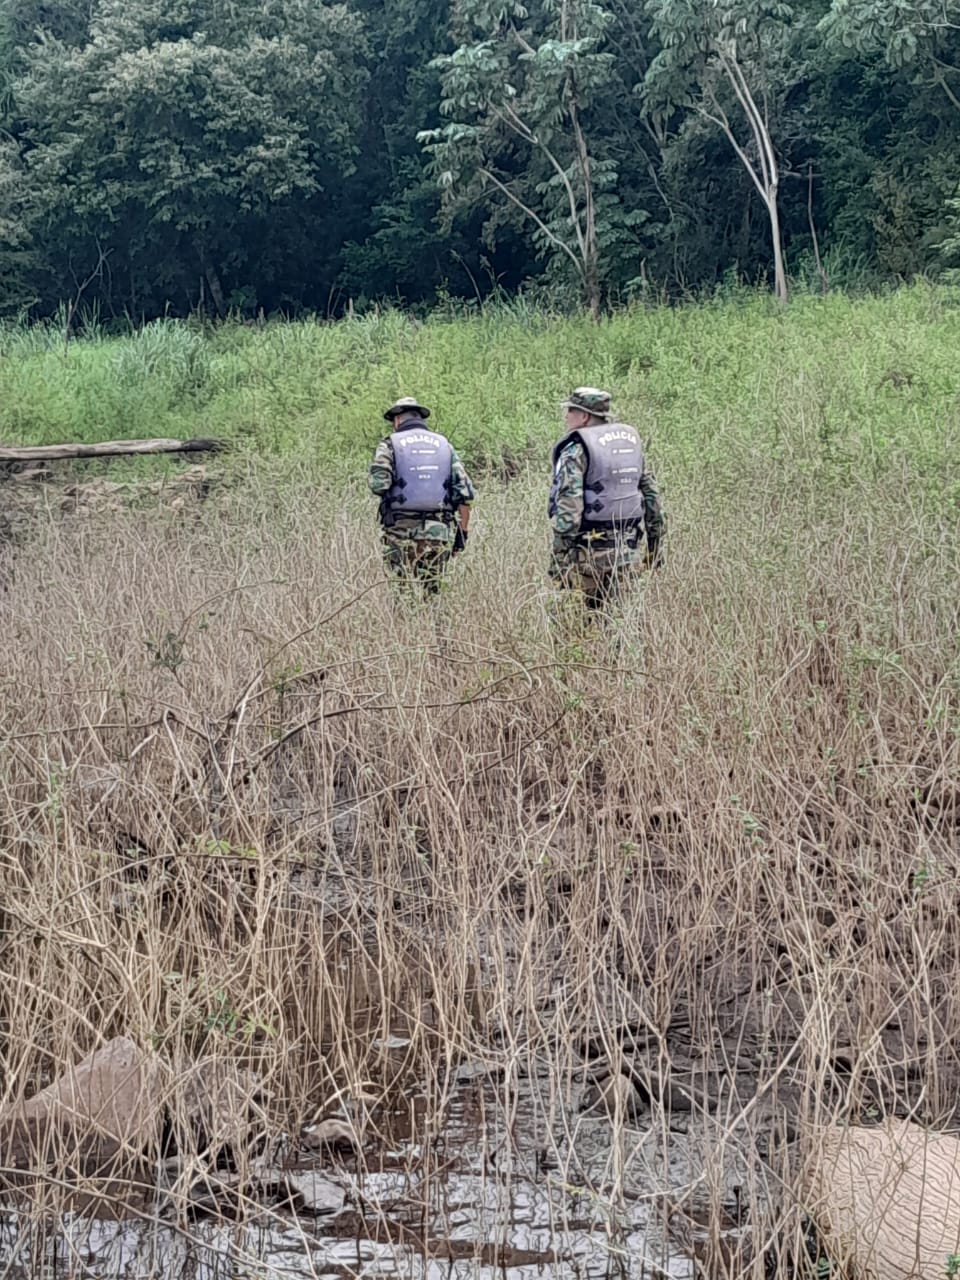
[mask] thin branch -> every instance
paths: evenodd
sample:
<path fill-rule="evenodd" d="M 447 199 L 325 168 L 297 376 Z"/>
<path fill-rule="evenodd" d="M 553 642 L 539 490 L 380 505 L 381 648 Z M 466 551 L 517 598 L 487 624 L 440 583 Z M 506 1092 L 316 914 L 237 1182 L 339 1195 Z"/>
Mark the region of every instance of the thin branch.
<path fill-rule="evenodd" d="M 505 117 L 497 107 L 490 107 L 495 115 L 509 125 L 532 145 L 538 148 L 548 160 L 561 180 L 568 198 L 571 220 L 582 257 L 586 260 L 586 250 L 575 193 L 565 170 L 549 148 L 522 120 L 512 108 L 504 107 L 510 118 Z"/>
<path fill-rule="evenodd" d="M 104 251 L 99 239 L 95 239 L 98 256 L 97 264 L 90 273 L 83 281 L 79 281 L 71 265 L 70 271 L 76 286 L 76 292 L 67 305 L 64 329 L 64 344 L 65 350 L 71 336 L 74 317 L 82 301 L 83 296 L 86 290 L 95 279 L 102 278 L 106 262 L 111 250 Z"/>
<path fill-rule="evenodd" d="M 584 276 L 583 265 L 581 261 L 569 246 L 553 232 L 533 210 L 522 201 L 499 179 L 489 169 L 480 168 L 479 172 L 490 181 L 527 216 L 533 220 L 550 241 L 567 254 L 576 268 L 582 280 Z"/>
<path fill-rule="evenodd" d="M 768 127 L 756 104 L 739 63 L 735 57 L 730 58 L 721 50 L 719 56 L 721 63 L 747 118 L 755 139 L 765 186 L 768 192 L 778 186 L 778 180 L 776 160 L 770 140 Z"/>
<path fill-rule="evenodd" d="M 943 90 L 949 101 L 956 110 L 960 111 L 960 101 L 948 85 L 943 72 L 947 70 L 957 71 L 957 69 L 947 64 L 942 62 L 934 57 L 932 60 L 935 66 L 934 77 L 934 83 L 940 86 Z"/>
<path fill-rule="evenodd" d="M 511 23 L 511 31 L 517 42 L 523 51 L 530 56 L 535 56 L 535 50 L 517 29 L 515 25 Z"/>
<path fill-rule="evenodd" d="M 711 92 L 710 96 L 714 106 L 719 113 L 715 115 L 699 105 L 695 107 L 699 114 L 720 128 L 737 154 L 752 180 L 765 205 L 769 208 L 769 195 L 749 156 L 737 140 L 734 134 L 727 117 Z"/>

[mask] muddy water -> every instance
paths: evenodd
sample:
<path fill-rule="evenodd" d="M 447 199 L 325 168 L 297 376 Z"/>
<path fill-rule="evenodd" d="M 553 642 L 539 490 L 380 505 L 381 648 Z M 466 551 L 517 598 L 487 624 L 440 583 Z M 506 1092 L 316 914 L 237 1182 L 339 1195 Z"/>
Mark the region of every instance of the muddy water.
<path fill-rule="evenodd" d="M 91 1280 L 95 1277 L 178 1280 L 297 1280 L 301 1277 L 401 1277 L 405 1280 L 448 1280 L 452 1277 L 531 1279 L 535 1277 L 694 1277 L 696 1268 L 688 1254 L 671 1242 L 663 1227 L 663 1199 L 694 1201 L 701 1181 L 703 1135 L 671 1133 L 650 1117 L 619 1127 L 620 1141 L 608 1115 L 583 1113 L 576 1106 L 544 1125 L 536 1081 L 520 1081 L 505 1125 L 502 1085 L 469 1071 L 456 1093 L 443 1127 L 427 1148 L 409 1140 L 366 1146 L 361 1160 L 322 1160 L 323 1178 L 344 1190 L 344 1205 L 338 1211 L 313 1214 L 263 1202 L 263 1212 L 240 1224 L 199 1220 L 177 1225 L 165 1220 L 162 1202 L 145 1210 L 145 1218 L 106 1222 L 69 1214 L 41 1226 L 8 1212 L 0 1224 L 0 1275 L 15 1280 Z M 312 1165 L 300 1157 L 285 1163 L 299 1172 Z"/>

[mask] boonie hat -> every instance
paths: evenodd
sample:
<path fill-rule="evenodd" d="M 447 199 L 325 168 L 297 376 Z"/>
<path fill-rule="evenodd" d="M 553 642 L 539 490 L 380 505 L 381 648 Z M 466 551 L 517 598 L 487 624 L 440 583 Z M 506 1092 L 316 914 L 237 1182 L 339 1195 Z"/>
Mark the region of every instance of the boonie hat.
<path fill-rule="evenodd" d="M 396 416 L 405 412 L 417 412 L 425 421 L 430 415 L 430 410 L 422 405 L 413 397 L 401 397 L 389 408 L 385 412 L 383 416 L 388 422 Z"/>
<path fill-rule="evenodd" d="M 612 416 L 610 410 L 611 397 L 609 393 L 594 387 L 579 387 L 572 392 L 569 398 L 561 403 L 561 407 L 565 409 L 575 409 L 585 412 L 602 419 L 608 419 Z"/>

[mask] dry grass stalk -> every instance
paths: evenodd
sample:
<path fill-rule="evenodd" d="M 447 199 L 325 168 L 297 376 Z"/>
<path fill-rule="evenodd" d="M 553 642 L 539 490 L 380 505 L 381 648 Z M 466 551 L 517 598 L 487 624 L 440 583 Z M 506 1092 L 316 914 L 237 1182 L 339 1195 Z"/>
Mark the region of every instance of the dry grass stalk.
<path fill-rule="evenodd" d="M 780 1189 L 792 1176 L 781 1142 L 801 1127 L 887 1113 L 941 1124 L 956 1115 L 960 998 L 956 988 L 958 832 L 948 786 L 960 773 L 956 538 L 933 543 L 926 519 L 890 532 L 886 502 L 860 494 L 835 510 L 827 552 L 802 554 L 798 534 L 820 513 L 814 487 L 783 498 L 753 531 L 725 527 L 722 494 L 691 493 L 687 543 L 678 535 L 668 569 L 639 589 L 618 621 L 594 628 L 551 600 L 543 578 L 542 537 L 509 526 L 506 492 L 491 494 L 440 604 L 396 605 L 383 581 L 366 510 L 331 513 L 312 493 L 237 491 L 191 515 L 139 512 L 43 526 L 7 569 L 0 711 L 4 925 L 2 944 L 2 1103 L 13 1106 L 106 1037 L 125 1034 L 154 1047 L 177 1071 L 211 1053 L 254 1073 L 264 1089 L 263 1131 L 290 1131 L 347 1107 L 370 1140 L 414 1114 L 425 1186 L 443 1173 L 442 1136 L 461 1062 L 481 1059 L 497 1080 L 494 1163 L 519 1150 L 517 1100 L 525 1089 L 552 1177 L 572 1181 L 584 1119 L 575 1109 L 592 1064 L 628 1065 L 641 1106 L 615 1108 L 608 1162 L 590 1189 L 614 1237 L 630 1168 L 667 1151 L 682 1120 L 702 1135 L 686 1192 L 673 1194 L 675 1221 L 704 1222 L 711 1268 L 752 1274 L 802 1258 L 803 1209 Z M 730 1213 L 729 1159 L 746 1168 L 737 1250 L 719 1238 Z"/>

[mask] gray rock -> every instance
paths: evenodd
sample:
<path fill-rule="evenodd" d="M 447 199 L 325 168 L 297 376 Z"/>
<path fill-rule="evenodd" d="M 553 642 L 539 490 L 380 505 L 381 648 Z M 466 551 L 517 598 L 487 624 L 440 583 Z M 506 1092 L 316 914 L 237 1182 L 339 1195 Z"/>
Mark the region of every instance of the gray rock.
<path fill-rule="evenodd" d="M 169 1102 L 171 1121 L 180 1146 L 189 1145 L 190 1136 L 201 1149 L 206 1148 L 213 1153 L 227 1147 L 236 1154 L 268 1129 L 263 1107 L 265 1097 L 261 1082 L 256 1074 L 228 1059 L 208 1056 L 189 1066 L 181 1076 L 178 1088 L 172 1092 Z"/>
<path fill-rule="evenodd" d="M 301 1129 L 301 1140 L 306 1147 L 313 1150 L 331 1150 L 355 1152 L 361 1150 L 361 1141 L 354 1124 L 347 1119 L 338 1117 L 328 1117 Z"/>
<path fill-rule="evenodd" d="M 596 1079 L 584 1092 L 581 1110 L 597 1114 L 607 1114 L 612 1120 L 620 1122 L 633 1122 L 645 1109 L 646 1103 L 629 1077 L 619 1071 L 614 1071 L 600 1079 Z"/>
<path fill-rule="evenodd" d="M 338 1213 L 345 1205 L 345 1194 L 343 1189 L 322 1176 L 318 1171 L 304 1171 L 297 1173 L 286 1173 L 285 1178 L 294 1207 L 301 1212 L 317 1215 Z"/>

